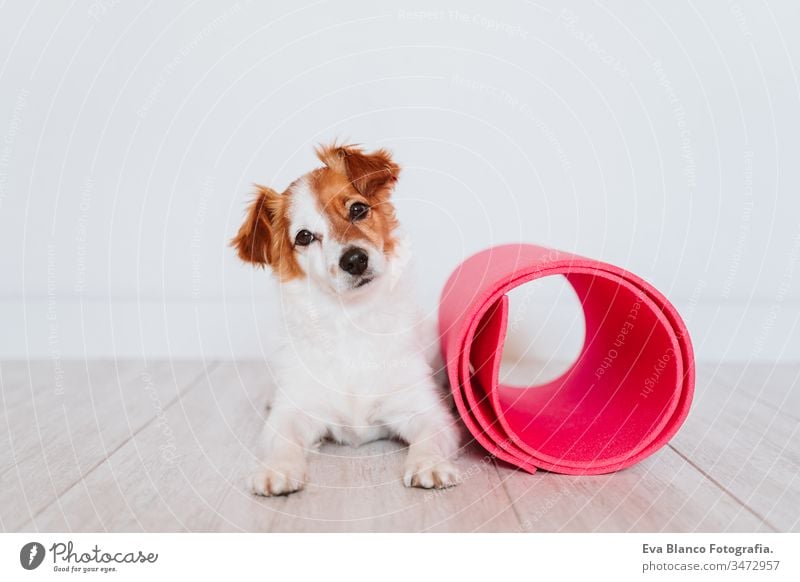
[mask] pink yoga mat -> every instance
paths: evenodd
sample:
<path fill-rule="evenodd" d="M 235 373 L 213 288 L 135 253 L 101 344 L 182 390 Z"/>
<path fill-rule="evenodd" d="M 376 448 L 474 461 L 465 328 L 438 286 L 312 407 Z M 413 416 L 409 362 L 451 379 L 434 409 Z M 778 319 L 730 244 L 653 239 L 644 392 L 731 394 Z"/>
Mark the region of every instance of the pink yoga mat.
<path fill-rule="evenodd" d="M 565 474 L 599 474 L 619 470 L 640 461 L 665 445 L 681 426 L 689 410 L 694 387 L 694 359 L 687 328 L 672 305 L 655 288 L 637 276 L 612 265 L 544 247 L 527 244 L 510 244 L 487 249 L 464 261 L 447 280 L 440 302 L 439 325 L 443 353 L 456 405 L 463 421 L 478 442 L 495 456 L 532 473 L 538 468 Z M 499 384 L 499 370 L 508 320 L 508 291 L 537 278 L 562 274 L 575 290 L 584 311 L 586 335 L 582 351 L 570 369 L 551 383 L 523 388 Z"/>

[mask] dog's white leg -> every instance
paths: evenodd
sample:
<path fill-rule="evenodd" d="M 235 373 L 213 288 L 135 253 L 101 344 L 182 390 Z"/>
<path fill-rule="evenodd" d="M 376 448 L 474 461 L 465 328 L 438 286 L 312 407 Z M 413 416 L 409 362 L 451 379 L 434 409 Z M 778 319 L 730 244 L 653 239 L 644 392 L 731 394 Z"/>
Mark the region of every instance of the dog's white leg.
<path fill-rule="evenodd" d="M 324 427 L 297 408 L 286 406 L 279 406 L 271 409 L 268 418 L 261 435 L 259 446 L 259 466 L 250 477 L 249 486 L 254 494 L 266 496 L 283 495 L 302 489 L 308 479 L 307 470 L 306 454 L 311 445 L 323 436 Z"/>
<path fill-rule="evenodd" d="M 457 455 L 461 440 L 461 430 L 443 402 L 439 402 L 435 405 L 410 416 L 390 428 L 409 445 L 403 476 L 403 484 L 408 487 L 435 488 L 445 488 L 457 485 L 460 481 L 457 469 L 451 462 Z"/>

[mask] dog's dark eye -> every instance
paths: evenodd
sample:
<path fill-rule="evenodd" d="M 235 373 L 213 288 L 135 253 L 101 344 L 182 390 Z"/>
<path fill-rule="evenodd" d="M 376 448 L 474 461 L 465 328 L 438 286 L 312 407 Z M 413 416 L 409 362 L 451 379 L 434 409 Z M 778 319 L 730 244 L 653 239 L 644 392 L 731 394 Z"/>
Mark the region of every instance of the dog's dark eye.
<path fill-rule="evenodd" d="M 350 220 L 354 222 L 366 218 L 369 211 L 369 206 L 363 203 L 358 202 L 351 204 L 349 211 Z"/>
<path fill-rule="evenodd" d="M 303 229 L 297 233 L 295 240 L 295 245 L 300 246 L 306 246 L 315 240 L 314 234 L 307 230 Z"/>

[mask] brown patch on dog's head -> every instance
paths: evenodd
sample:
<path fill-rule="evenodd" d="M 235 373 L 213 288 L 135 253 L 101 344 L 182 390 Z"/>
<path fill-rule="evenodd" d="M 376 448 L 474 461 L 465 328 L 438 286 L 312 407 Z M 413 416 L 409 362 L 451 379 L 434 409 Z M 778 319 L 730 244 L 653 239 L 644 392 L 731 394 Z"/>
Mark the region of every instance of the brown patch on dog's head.
<path fill-rule="evenodd" d="M 326 167 L 311 173 L 310 186 L 319 199 L 319 206 L 329 219 L 334 237 L 343 242 L 365 238 L 388 254 L 393 253 L 396 243 L 393 232 L 397 225 L 397 219 L 390 198 L 401 169 L 392 159 L 388 151 L 382 149 L 369 153 L 354 145 L 333 145 L 317 147 L 316 153 Z M 356 222 L 351 221 L 349 216 L 350 208 L 355 203 L 365 203 L 370 209 L 366 217 Z"/>
<path fill-rule="evenodd" d="M 269 265 L 283 281 L 302 276 L 303 272 L 294 256 L 291 239 L 289 238 L 288 199 L 286 195 L 281 195 L 267 187 L 256 185 L 256 195 L 248 208 L 245 221 L 230 244 L 237 249 L 238 256 L 244 261 L 263 267 Z"/>
<path fill-rule="evenodd" d="M 400 167 L 393 161 L 389 152 L 382 148 L 371 153 L 366 153 L 360 148 L 354 145 L 340 146 L 334 143 L 328 146 L 319 146 L 316 151 L 318 158 L 330 169 L 346 176 L 357 191 L 367 198 L 383 198 L 388 199 L 400 173 Z"/>

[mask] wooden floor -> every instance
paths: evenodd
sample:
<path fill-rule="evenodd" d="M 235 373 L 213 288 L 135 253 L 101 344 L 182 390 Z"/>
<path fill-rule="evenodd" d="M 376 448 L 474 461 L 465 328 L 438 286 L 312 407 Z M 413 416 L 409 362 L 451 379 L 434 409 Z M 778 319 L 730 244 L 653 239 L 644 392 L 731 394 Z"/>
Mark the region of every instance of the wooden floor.
<path fill-rule="evenodd" d="M 268 366 L 254 362 L 74 362 L 60 363 L 7 362 L 0 364 L 0 529 L 7 531 L 702 531 L 800 531 L 800 365 L 700 365 L 696 397 L 689 419 L 671 444 L 637 466 L 610 476 L 573 477 L 544 473 L 529 475 L 488 459 L 478 446 L 470 445 L 458 462 L 465 482 L 457 488 L 436 492 L 403 488 L 400 479 L 404 448 L 395 442 L 378 442 L 356 449 L 325 444 L 310 460 L 311 485 L 296 495 L 270 499 L 253 497 L 243 487 L 272 383 Z"/>

